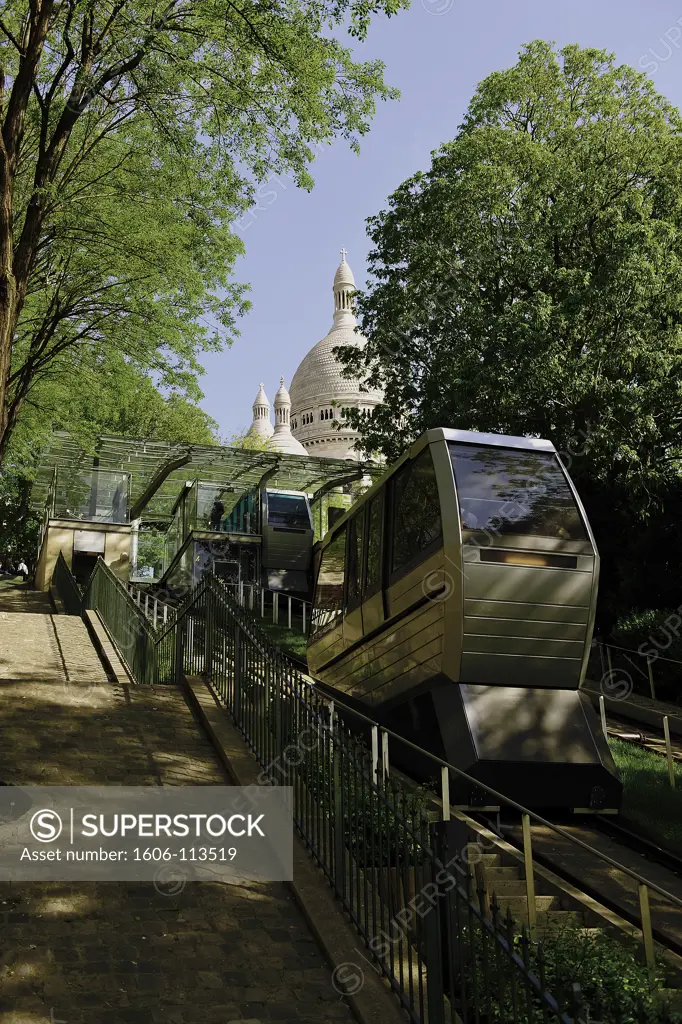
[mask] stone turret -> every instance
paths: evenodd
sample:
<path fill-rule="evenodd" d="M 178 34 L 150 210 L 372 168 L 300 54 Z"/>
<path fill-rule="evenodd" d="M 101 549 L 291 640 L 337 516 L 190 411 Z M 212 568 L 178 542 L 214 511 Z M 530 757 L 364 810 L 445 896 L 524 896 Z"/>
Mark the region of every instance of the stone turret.
<path fill-rule="evenodd" d="M 259 391 L 253 404 L 253 420 L 247 436 L 265 440 L 272 436 L 273 432 L 273 426 L 270 419 L 270 404 L 265 392 L 262 382 L 259 387 Z"/>
<path fill-rule="evenodd" d="M 307 451 L 293 435 L 291 431 L 291 400 L 282 376 L 280 380 L 280 387 L 275 397 L 274 405 L 275 415 L 275 424 L 274 431 L 267 442 L 267 449 L 287 454 L 308 455 Z"/>

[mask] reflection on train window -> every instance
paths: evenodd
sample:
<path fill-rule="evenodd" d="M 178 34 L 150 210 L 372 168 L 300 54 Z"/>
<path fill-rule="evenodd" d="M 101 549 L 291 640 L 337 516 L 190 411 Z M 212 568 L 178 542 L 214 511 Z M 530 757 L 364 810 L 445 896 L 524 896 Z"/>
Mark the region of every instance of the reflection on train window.
<path fill-rule="evenodd" d="M 381 582 L 381 565 L 383 508 L 384 491 L 382 490 L 371 499 L 368 519 L 369 527 L 365 590 L 369 594 L 379 587 Z"/>
<path fill-rule="evenodd" d="M 310 632 L 311 636 L 327 631 L 340 621 L 343 615 L 343 596 L 346 530 L 343 526 L 332 540 L 323 553 L 318 574 Z"/>
<path fill-rule="evenodd" d="M 449 447 L 459 496 L 461 521 L 464 529 L 483 530 L 502 535 L 528 535 L 582 541 L 586 536 L 580 514 L 571 490 L 556 456 L 550 453 L 504 449 L 500 447 L 468 445 L 450 443 Z"/>
<path fill-rule="evenodd" d="M 394 519 L 392 561 L 392 571 L 396 571 L 413 563 L 441 537 L 441 522 L 440 503 L 435 474 L 430 452 L 428 447 L 415 461 L 404 466 L 395 477 L 393 497 L 394 501 Z"/>
<path fill-rule="evenodd" d="M 306 500 L 303 496 L 295 495 L 280 494 L 269 492 L 267 497 L 268 505 L 268 525 L 280 526 L 294 528 L 311 528 L 310 517 Z"/>
<path fill-rule="evenodd" d="M 353 607 L 359 602 L 361 594 L 362 553 L 363 547 L 363 527 L 364 523 L 363 510 L 350 520 L 348 528 L 349 537 L 348 556 L 348 565 L 347 569 L 348 575 L 347 594 L 348 606 Z"/>

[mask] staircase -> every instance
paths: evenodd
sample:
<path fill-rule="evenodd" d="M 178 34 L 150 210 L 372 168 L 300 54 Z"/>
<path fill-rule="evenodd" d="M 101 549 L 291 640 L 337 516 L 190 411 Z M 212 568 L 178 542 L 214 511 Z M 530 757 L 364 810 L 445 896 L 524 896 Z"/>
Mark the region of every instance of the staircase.
<path fill-rule="evenodd" d="M 496 907 L 499 920 L 505 921 L 509 913 L 515 922 L 529 926 L 527 891 L 523 870 L 519 865 L 506 863 L 506 855 L 502 853 L 481 853 L 477 844 L 469 844 L 467 851 L 470 863 L 474 864 L 474 874 L 477 892 L 483 900 L 487 915 L 492 916 L 493 908 Z M 538 884 L 542 887 L 542 879 L 535 877 L 535 898 L 536 937 L 540 939 L 551 931 L 566 928 L 578 928 L 587 930 L 583 912 L 568 909 L 565 901 L 554 895 L 537 892 Z"/>

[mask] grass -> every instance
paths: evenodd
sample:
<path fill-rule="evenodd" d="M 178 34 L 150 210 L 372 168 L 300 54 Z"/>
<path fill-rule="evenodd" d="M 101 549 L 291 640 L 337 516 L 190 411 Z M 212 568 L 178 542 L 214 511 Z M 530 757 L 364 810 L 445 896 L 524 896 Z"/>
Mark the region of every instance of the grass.
<path fill-rule="evenodd" d="M 285 653 L 305 660 L 306 656 L 307 637 L 300 632 L 280 625 L 276 625 L 265 619 L 256 618 L 256 622 L 273 644 L 277 646 Z"/>
<path fill-rule="evenodd" d="M 610 739 L 609 745 L 623 782 L 624 792 L 622 814 L 637 825 L 646 836 L 682 856 L 682 765 L 676 762 L 674 766 L 676 788 L 670 787 L 666 758 L 622 740 Z"/>

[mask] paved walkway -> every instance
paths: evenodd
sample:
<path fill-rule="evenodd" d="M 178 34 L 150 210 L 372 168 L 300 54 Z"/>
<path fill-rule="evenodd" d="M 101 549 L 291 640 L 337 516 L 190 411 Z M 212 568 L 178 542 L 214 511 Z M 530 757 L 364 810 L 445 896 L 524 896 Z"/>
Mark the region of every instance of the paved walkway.
<path fill-rule="evenodd" d="M 309 1024 L 351 1023 L 353 1016 L 331 985 L 331 974 L 285 884 L 248 884 L 192 883 L 175 895 L 162 894 L 150 883 L 0 883 L 0 1024 L 142 1024 L 191 1022 Z M 32 613 L 21 616 L 33 638 L 22 650 L 45 644 L 46 677 L 0 678 L 0 779 L 9 784 L 224 785 L 228 782 L 212 748 L 189 711 L 181 694 L 170 688 L 137 688 L 59 675 L 55 652 L 46 623 L 40 628 Z M 10 622 L 15 645 L 20 643 L 19 623 L 0 618 L 0 632 Z M 54 617 L 59 631 L 67 617 Z"/>

